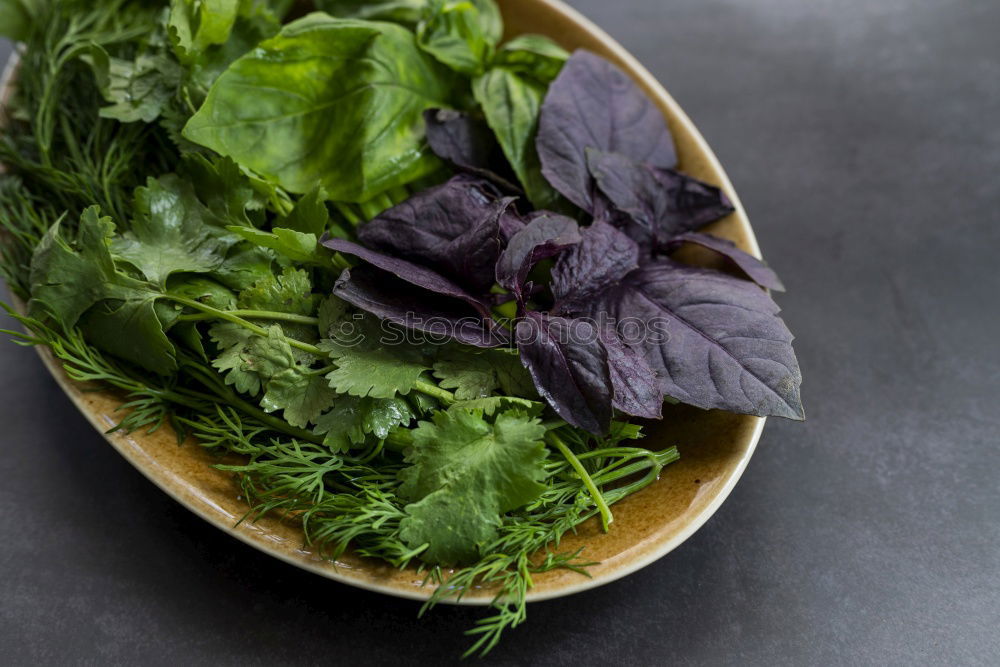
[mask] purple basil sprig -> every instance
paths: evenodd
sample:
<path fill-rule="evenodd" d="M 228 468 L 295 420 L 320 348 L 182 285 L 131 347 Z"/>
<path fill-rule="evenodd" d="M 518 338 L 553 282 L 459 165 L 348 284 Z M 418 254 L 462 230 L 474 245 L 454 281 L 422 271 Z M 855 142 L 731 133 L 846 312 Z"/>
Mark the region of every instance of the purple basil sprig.
<path fill-rule="evenodd" d="M 543 103 L 536 142 L 544 174 L 553 187 L 593 218 L 587 227 L 564 215 L 542 211 L 521 217 L 497 187 L 495 145 L 478 120 L 460 112 L 428 112 L 428 138 L 437 153 L 465 172 L 381 214 L 358 231 L 362 246 L 337 239 L 325 245 L 366 262 L 341 274 L 334 291 L 347 301 L 378 316 L 419 330 L 426 315 L 451 324 L 455 340 L 482 347 L 510 344 L 508 331 L 491 317 L 496 282 L 518 304 L 512 339 L 541 396 L 568 422 L 596 434 L 606 431 L 615 410 L 639 417 L 658 418 L 665 395 L 695 406 L 751 414 L 802 418 L 799 369 L 791 345 L 792 337 L 778 315 L 779 309 L 764 288 L 783 288 L 774 271 L 730 242 L 695 230 L 735 210 L 722 190 L 676 171 L 672 139 L 657 106 L 616 66 L 586 51 L 576 52 L 553 83 Z M 751 281 L 717 271 L 683 264 L 666 257 L 684 244 L 695 244 L 719 254 Z M 555 258 L 546 286 L 529 282 L 538 262 Z M 551 306 L 539 307 L 551 295 Z"/>

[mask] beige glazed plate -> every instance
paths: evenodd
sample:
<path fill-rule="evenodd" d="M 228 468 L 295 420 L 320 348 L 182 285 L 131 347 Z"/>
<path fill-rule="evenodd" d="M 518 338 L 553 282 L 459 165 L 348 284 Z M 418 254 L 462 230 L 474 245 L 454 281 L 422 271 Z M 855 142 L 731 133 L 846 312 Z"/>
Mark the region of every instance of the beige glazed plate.
<path fill-rule="evenodd" d="M 569 571 L 552 571 L 535 576 L 529 601 L 562 596 L 602 585 L 635 571 L 670 552 L 703 525 L 727 497 L 743 471 L 760 436 L 765 419 L 666 404 L 663 421 L 650 426 L 645 445 L 656 450 L 676 444 L 682 459 L 665 468 L 659 481 L 613 506 L 615 521 L 606 535 L 594 519 L 563 541 L 559 551 L 573 551 L 585 545 L 584 558 L 600 563 L 590 568 L 591 578 Z M 150 480 L 196 514 L 244 542 L 289 563 L 343 583 L 406 598 L 425 599 L 432 593 L 414 569 L 396 570 L 386 564 L 348 554 L 334 563 L 323 560 L 303 545 L 303 534 L 296 524 L 269 517 L 236 525 L 247 509 L 230 474 L 211 468 L 216 460 L 193 443 L 179 445 L 167 428 L 150 435 L 143 432 L 105 434 L 107 441 Z M 736 242 L 742 249 L 759 257 L 759 250 L 744 211 L 717 159 L 680 107 L 632 56 L 600 29 L 558 0 L 500 0 L 509 38 L 527 32 L 545 34 L 569 49 L 586 48 L 610 59 L 625 69 L 661 108 L 674 134 L 681 170 L 726 190 L 737 211 L 712 225 L 708 231 Z M 64 391 L 102 434 L 120 419 L 114 412 L 123 399 L 109 392 L 83 391 L 83 386 L 68 379 L 50 353 L 41 349 L 42 359 Z M 493 594 L 484 589 L 462 599 L 464 604 L 487 604 Z M 1 90 L 5 99 L 11 87 L 8 75 Z M 708 256 L 697 259 L 709 264 Z"/>

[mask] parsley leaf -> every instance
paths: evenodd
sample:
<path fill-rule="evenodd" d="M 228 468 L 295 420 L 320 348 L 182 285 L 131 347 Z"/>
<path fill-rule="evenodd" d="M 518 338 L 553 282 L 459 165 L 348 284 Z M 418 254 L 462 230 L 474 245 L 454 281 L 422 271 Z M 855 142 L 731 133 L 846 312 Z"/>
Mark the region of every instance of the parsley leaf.
<path fill-rule="evenodd" d="M 513 510 L 536 499 L 544 489 L 546 448 L 542 441 L 545 430 L 538 420 L 513 411 L 500 414 L 491 425 L 478 412 L 451 411 L 436 413 L 430 422 L 422 422 L 412 431 L 414 444 L 407 461 L 413 465 L 400 473 L 403 483 L 399 490 L 400 495 L 411 502 L 405 509 L 407 516 L 401 523 L 401 537 L 413 549 L 428 544 L 421 558 L 430 563 L 454 564 L 474 559 L 479 552 L 479 546 L 494 538 L 501 523 L 500 514 Z"/>

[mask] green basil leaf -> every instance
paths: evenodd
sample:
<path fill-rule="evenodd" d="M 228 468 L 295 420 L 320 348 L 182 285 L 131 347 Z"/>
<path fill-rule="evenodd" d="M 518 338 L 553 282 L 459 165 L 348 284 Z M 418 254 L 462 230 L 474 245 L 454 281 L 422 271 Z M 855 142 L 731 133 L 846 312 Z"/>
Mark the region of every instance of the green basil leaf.
<path fill-rule="evenodd" d="M 548 38 L 540 35 L 526 34 L 505 43 L 498 51 L 493 61 L 495 66 L 500 66 L 529 77 L 541 83 L 547 84 L 556 78 L 569 56 L 569 52 Z"/>
<path fill-rule="evenodd" d="M 417 31 L 417 41 L 421 48 L 446 65 L 457 71 L 472 75 L 481 73 L 492 58 L 497 43 L 502 36 L 503 24 L 499 10 L 494 0 L 432 0 L 429 4 L 427 16 L 420 24 Z"/>
<path fill-rule="evenodd" d="M 449 104 L 453 75 L 417 48 L 412 33 L 394 24 L 336 19 L 317 12 L 285 26 L 281 32 L 232 64 L 215 82 L 204 104 L 183 129 L 185 138 L 221 153 L 292 192 L 306 193 L 320 183 L 333 200 L 359 202 L 433 172 L 439 163 L 426 147 L 422 110 Z"/>
<path fill-rule="evenodd" d="M 482 107 L 488 124 L 495 134 L 505 154 L 535 208 L 550 208 L 558 199 L 558 195 L 542 175 L 540 162 L 534 143 L 537 130 L 540 107 L 546 91 L 545 86 L 523 77 L 511 70 L 501 67 L 495 67 L 474 81 L 473 90 L 476 100 Z"/>

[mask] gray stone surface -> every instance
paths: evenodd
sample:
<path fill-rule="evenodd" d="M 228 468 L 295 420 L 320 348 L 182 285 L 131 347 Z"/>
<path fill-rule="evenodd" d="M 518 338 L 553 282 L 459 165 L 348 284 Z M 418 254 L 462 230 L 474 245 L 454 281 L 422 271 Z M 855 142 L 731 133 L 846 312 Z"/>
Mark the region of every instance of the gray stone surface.
<path fill-rule="evenodd" d="M 791 290 L 780 298 L 802 362 L 808 423 L 771 422 L 745 476 L 719 514 L 675 553 L 622 581 L 569 599 L 532 605 L 527 625 L 511 633 L 487 662 L 497 664 L 995 664 L 1000 651 L 1000 531 L 998 489 L 1000 422 L 1000 278 L 996 256 L 1000 243 L 1000 3 L 976 1 L 830 0 L 579 0 L 573 3 L 624 43 L 663 81 L 694 119 L 725 164 L 748 209 L 766 255 Z M 436 664 L 451 661 L 466 643 L 460 634 L 479 612 L 447 607 L 416 621 L 417 605 L 323 581 L 263 556 L 210 527 L 167 498 L 105 445 L 61 394 L 32 353 L 4 343 L 1 347 L 0 455 L 0 654 L 13 663 L 271 664 L 276 663 Z"/>

